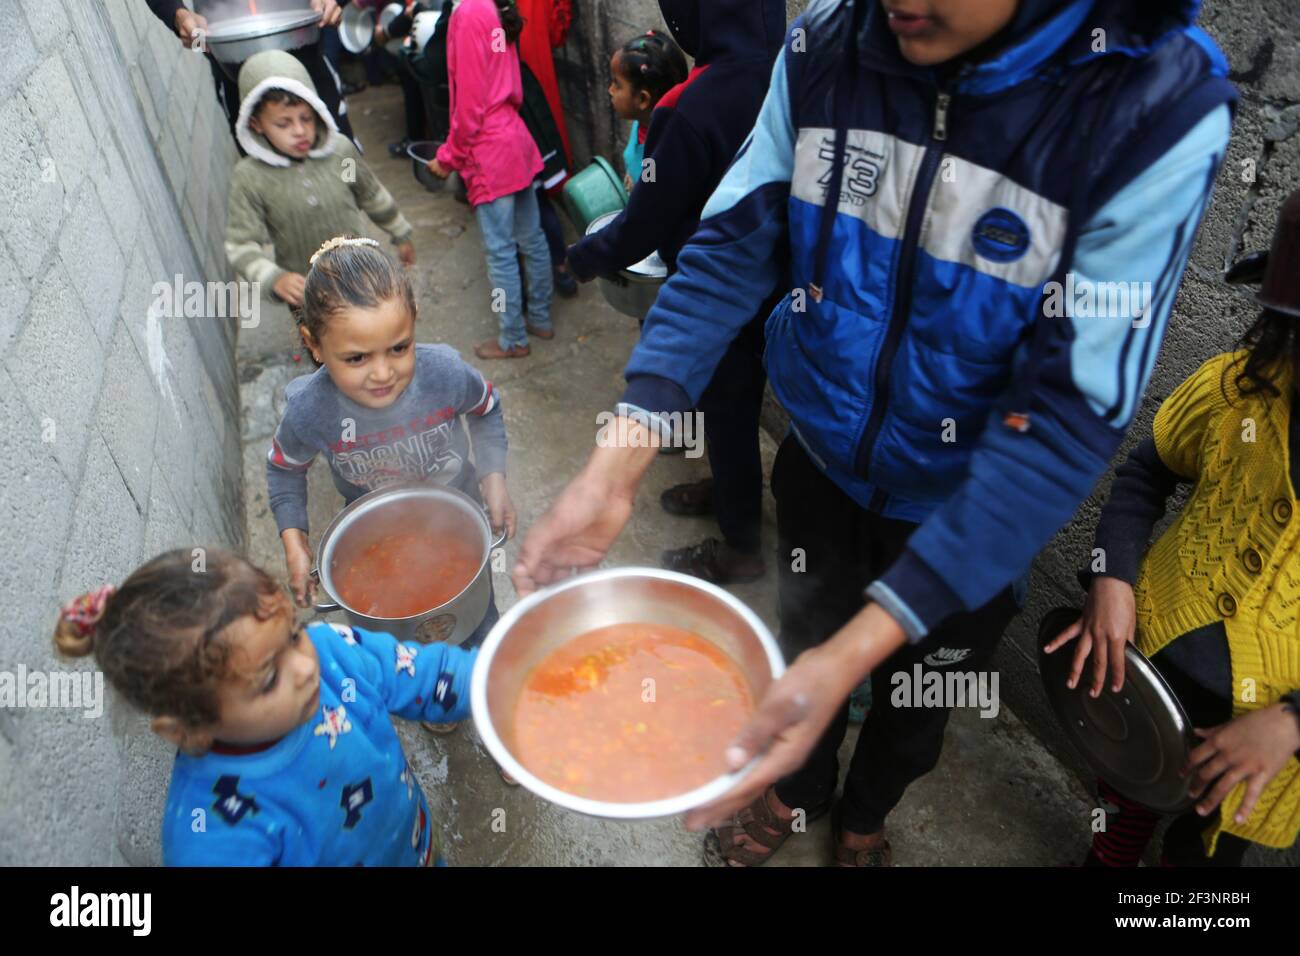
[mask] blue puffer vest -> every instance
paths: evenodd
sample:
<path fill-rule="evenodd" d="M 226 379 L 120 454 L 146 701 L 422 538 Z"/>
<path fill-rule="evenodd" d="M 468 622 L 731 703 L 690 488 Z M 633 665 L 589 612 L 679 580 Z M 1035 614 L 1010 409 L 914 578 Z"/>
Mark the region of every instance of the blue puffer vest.
<path fill-rule="evenodd" d="M 903 61 L 878 2 L 816 2 L 793 31 L 806 30 L 807 52 L 785 51 L 797 145 L 788 205 L 795 291 L 768 318 L 766 360 L 770 379 L 803 444 L 833 479 L 863 505 L 892 517 L 919 521 L 954 492 L 966 474 L 974 436 L 1015 409 L 998 401 L 1033 379 L 1035 364 L 1050 359 L 1036 350 L 1044 282 L 1065 280 L 1080 225 L 1213 109 L 1236 98 L 1221 54 L 1193 23 L 1198 3 L 1075 0 L 991 61 L 943 77 Z M 826 198 L 835 168 L 843 168 L 836 208 L 826 216 Z"/>

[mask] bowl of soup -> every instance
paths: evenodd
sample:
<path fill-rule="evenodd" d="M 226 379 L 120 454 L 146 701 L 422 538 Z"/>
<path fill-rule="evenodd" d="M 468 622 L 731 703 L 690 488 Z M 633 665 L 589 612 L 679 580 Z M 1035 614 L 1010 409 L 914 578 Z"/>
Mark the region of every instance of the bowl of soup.
<path fill-rule="evenodd" d="M 769 686 L 784 670 L 783 658 L 768 628 L 748 607 L 723 589 L 683 574 L 648 567 L 592 571 L 528 596 L 505 613 L 483 643 L 471 680 L 471 704 L 476 727 L 492 757 L 523 786 L 552 803 L 593 816 L 638 819 L 678 814 L 724 794 L 752 768 L 731 772 L 723 756 Z"/>
<path fill-rule="evenodd" d="M 318 612 L 342 610 L 352 624 L 389 633 L 401 640 L 461 642 L 476 630 L 486 613 L 490 594 L 490 555 L 504 540 L 504 534 L 495 538 L 487 515 L 477 501 L 453 488 L 422 483 L 402 483 L 367 493 L 342 509 L 320 537 L 313 574 L 330 600 L 315 605 Z"/>

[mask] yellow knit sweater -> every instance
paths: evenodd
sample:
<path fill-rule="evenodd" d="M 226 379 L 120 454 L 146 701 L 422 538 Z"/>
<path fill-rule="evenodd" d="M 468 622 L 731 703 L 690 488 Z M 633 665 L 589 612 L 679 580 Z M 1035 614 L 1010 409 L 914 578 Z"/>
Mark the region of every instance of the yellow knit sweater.
<path fill-rule="evenodd" d="M 1234 384 L 1239 367 L 1223 372 L 1242 352 L 1214 356 L 1174 391 L 1157 412 L 1153 428 L 1158 455 L 1172 471 L 1196 482 L 1182 513 L 1146 554 L 1135 588 L 1138 648 L 1149 656 L 1196 628 L 1222 620 L 1227 634 L 1233 679 L 1233 716 L 1268 706 L 1300 686 L 1300 522 L 1289 477 L 1288 434 L 1292 385 L 1290 368 L 1274 379 L 1283 397 L 1241 396 Z M 1206 835 L 1207 850 L 1212 854 L 1221 831 L 1272 847 L 1290 847 L 1300 829 L 1300 764 L 1293 756 L 1266 788 L 1244 826 L 1231 819 L 1242 801 L 1245 783 L 1237 785 L 1222 802 L 1220 824 Z"/>

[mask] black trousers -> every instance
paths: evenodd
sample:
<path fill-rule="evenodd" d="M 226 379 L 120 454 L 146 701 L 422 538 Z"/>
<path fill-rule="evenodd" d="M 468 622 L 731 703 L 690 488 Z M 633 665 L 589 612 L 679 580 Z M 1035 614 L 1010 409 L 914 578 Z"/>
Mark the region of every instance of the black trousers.
<path fill-rule="evenodd" d="M 554 206 L 543 187 L 539 184 L 535 189 L 538 203 L 540 223 L 546 239 L 553 267 L 559 267 L 566 263 L 567 251 L 564 239 L 563 225 Z"/>
<path fill-rule="evenodd" d="M 714 481 L 712 497 L 715 517 L 725 541 L 739 552 L 756 553 L 760 550 L 763 478 L 759 439 L 760 416 L 766 378 L 763 362 L 764 324 L 769 310 L 765 307 L 741 332 L 728 348 L 698 403 L 703 419 L 709 461 Z"/>
<path fill-rule="evenodd" d="M 773 471 L 772 488 L 777 502 L 780 642 L 788 659 L 825 641 L 863 608 L 865 587 L 894 562 L 917 524 L 888 519 L 862 508 L 819 470 L 792 434 L 781 445 Z M 918 644 L 905 646 L 880 665 L 871 676 L 873 703 L 860 733 L 844 784 L 841 806 L 843 829 L 864 834 L 879 831 L 909 785 L 937 765 L 950 710 L 942 706 L 895 706 L 892 674 L 902 671 L 910 680 L 930 672 L 986 672 L 995 647 L 1018 608 L 1010 586 L 983 607 L 950 617 Z M 810 819 L 830 807 L 839 777 L 838 751 L 848 730 L 848 698 L 802 768 L 776 784 L 777 797 L 788 807 L 803 809 Z"/>

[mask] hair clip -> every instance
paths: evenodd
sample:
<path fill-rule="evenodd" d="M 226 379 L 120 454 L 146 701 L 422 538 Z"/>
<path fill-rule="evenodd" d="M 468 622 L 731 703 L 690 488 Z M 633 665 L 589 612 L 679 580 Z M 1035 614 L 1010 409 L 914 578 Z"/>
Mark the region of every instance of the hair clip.
<path fill-rule="evenodd" d="M 326 253 L 344 246 L 361 246 L 366 245 L 378 248 L 380 244 L 374 239 L 363 237 L 355 237 L 337 236 L 326 241 L 320 247 L 309 259 L 309 265 L 314 265 L 319 257 Z"/>

